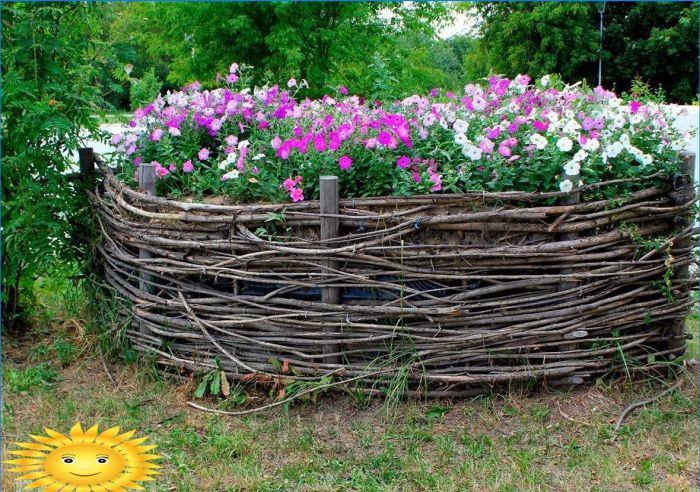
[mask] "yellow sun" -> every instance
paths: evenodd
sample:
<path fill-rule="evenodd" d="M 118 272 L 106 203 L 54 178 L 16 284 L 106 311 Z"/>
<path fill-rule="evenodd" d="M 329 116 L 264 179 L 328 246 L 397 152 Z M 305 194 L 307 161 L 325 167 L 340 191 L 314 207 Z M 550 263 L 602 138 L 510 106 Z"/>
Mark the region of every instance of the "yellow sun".
<path fill-rule="evenodd" d="M 7 471 L 24 473 L 16 480 L 34 480 L 26 486 L 26 490 L 40 488 L 47 492 L 62 491 L 92 492 L 97 491 L 125 491 L 129 489 L 144 490 L 135 482 L 153 480 L 150 475 L 157 474 L 158 465 L 148 462 L 161 456 L 146 453 L 157 446 L 151 445 L 141 445 L 148 437 L 129 439 L 135 434 L 134 430 L 119 434 L 119 427 L 114 427 L 98 434 L 98 424 L 85 431 L 82 430 L 80 423 L 76 423 L 70 431 L 70 438 L 46 427 L 46 436 L 29 435 L 36 442 L 14 443 L 23 449 L 8 452 L 22 458 L 3 461 L 15 467 Z"/>

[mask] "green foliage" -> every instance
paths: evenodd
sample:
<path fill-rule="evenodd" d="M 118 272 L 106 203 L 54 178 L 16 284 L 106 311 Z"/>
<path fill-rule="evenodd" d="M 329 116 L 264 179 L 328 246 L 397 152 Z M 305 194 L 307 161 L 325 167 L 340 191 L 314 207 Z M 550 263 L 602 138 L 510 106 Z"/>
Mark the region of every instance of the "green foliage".
<path fill-rule="evenodd" d="M 158 95 L 162 86 L 161 82 L 156 76 L 152 67 L 150 70 L 145 73 L 141 79 L 133 79 L 130 88 L 130 106 L 132 110 L 146 105 L 153 101 Z"/>
<path fill-rule="evenodd" d="M 21 369 L 11 367 L 3 368 L 3 375 L 4 387 L 14 392 L 21 392 L 30 391 L 37 388 L 45 388 L 49 386 L 57 380 L 59 375 L 58 371 L 46 362 L 36 365 Z"/>
<path fill-rule="evenodd" d="M 369 94 L 366 72 L 371 60 L 369 54 L 378 53 L 393 60 L 392 69 L 407 72 L 426 70 L 425 66 L 416 66 L 406 60 L 415 46 L 406 42 L 405 36 L 420 35 L 431 44 L 435 39 L 433 24 L 446 17 L 449 8 L 439 3 L 428 3 L 411 5 L 367 2 L 322 2 L 318 3 L 254 2 L 250 3 L 197 3 L 183 4 L 137 3 L 120 6 L 120 14 L 110 28 L 115 40 L 131 43 L 141 61 L 135 62 L 135 70 L 144 70 L 149 66 L 156 67 L 156 75 L 166 80 L 166 88 L 198 80 L 206 85 L 212 83 L 217 72 L 227 74 L 229 65 L 233 60 L 256 66 L 254 83 L 264 82 L 271 79 L 284 83 L 290 76 L 297 76 L 308 81 L 314 91 L 310 95 L 315 97 L 342 84 L 359 94 Z M 421 56 L 423 64 L 431 65 L 430 54 L 425 44 Z"/>
<path fill-rule="evenodd" d="M 567 81 L 584 79 L 597 84 L 600 35 L 599 28 L 601 3 L 581 2 L 504 2 L 479 4 L 476 8 L 482 19 L 479 38 L 474 49 L 465 58 L 464 69 L 467 79 L 472 80 L 491 71 L 509 76 L 526 73 L 536 77 L 556 71 Z M 697 43 L 688 41 L 698 39 L 698 2 L 605 2 L 604 7 L 604 31 L 602 57 L 602 82 L 605 87 L 634 92 L 633 82 L 636 78 L 655 87 L 662 87 L 672 102 L 688 103 L 697 99 L 697 76 L 698 68 Z"/>
<path fill-rule="evenodd" d="M 99 7 L 93 4 L 43 4 L 12 3 L 3 5 L 2 30 L 3 75 L 2 108 L 3 130 L 2 189 L 3 255 L 2 260 L 4 321 L 11 327 L 19 316 L 21 303 L 31 299 L 31 288 L 35 279 L 58 263 L 82 258 L 88 246 L 84 228 L 89 221 L 87 199 L 79 183 L 69 180 L 67 173 L 76 168 L 73 156 L 83 144 L 87 131 L 97 135 L 98 121 L 94 116 L 107 108 L 101 94 L 109 89 L 102 85 L 102 75 L 111 52 L 109 44 L 100 40 Z"/>

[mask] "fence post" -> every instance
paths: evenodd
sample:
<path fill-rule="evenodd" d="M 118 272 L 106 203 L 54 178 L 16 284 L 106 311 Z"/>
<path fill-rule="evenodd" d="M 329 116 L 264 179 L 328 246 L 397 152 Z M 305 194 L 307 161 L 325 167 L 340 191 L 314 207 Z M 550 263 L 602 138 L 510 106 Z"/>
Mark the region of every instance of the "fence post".
<path fill-rule="evenodd" d="M 339 221 L 338 217 L 331 217 L 327 215 L 337 215 L 339 208 L 338 176 L 320 176 L 320 214 L 321 240 L 336 238 L 339 233 Z M 338 304 L 340 301 L 340 292 L 338 287 L 324 287 L 320 290 L 323 304 Z M 337 364 L 341 361 L 339 355 L 329 355 L 339 352 L 340 347 L 336 344 L 323 344 L 324 363 L 331 364 Z M 333 275 L 329 270 L 338 268 L 338 263 L 330 259 L 324 259 L 322 278 L 325 280 Z M 330 327 L 324 325 L 324 331 L 330 334 L 328 338 L 333 337 L 334 327 Z"/>
<path fill-rule="evenodd" d="M 94 172 L 95 168 L 95 157 L 94 152 L 92 147 L 87 147 L 83 148 L 79 148 L 79 154 L 80 174 L 83 179 L 89 176 Z"/>
<path fill-rule="evenodd" d="M 156 183 L 155 164 L 151 163 L 140 163 L 138 173 L 139 181 L 139 192 L 150 194 L 155 196 L 156 192 L 155 187 Z M 152 284 L 154 277 L 141 267 L 139 275 L 139 287 L 140 291 L 148 293 L 154 293 L 154 288 Z M 139 249 L 139 259 L 148 259 L 152 258 L 151 252 L 144 248 Z M 151 331 L 142 320 L 139 324 L 140 331 L 145 334 L 150 334 Z"/>
<path fill-rule="evenodd" d="M 571 193 L 560 200 L 560 204 L 565 205 L 575 205 L 580 203 L 580 193 Z M 579 285 L 579 281 L 575 280 L 567 280 L 561 279 L 559 285 L 559 290 L 562 291 L 571 289 L 576 287 Z M 562 171 L 563 177 L 571 181 L 576 188 L 580 179 L 580 174 L 578 173 L 571 175 L 564 170 Z M 578 239 L 579 234 L 574 232 L 560 234 L 560 239 L 565 241 Z M 569 351 L 576 350 L 579 344 L 575 343 L 560 344 L 560 351 Z M 568 275 L 573 273 L 576 271 L 571 268 L 565 268 L 560 270 L 560 275 Z"/>
<path fill-rule="evenodd" d="M 676 206 L 689 201 L 695 194 L 695 179 L 694 181 L 696 153 L 684 153 L 682 156 L 681 175 L 677 179 L 674 186 L 676 189 L 672 196 Z M 668 358 L 673 359 L 683 354 L 686 349 L 686 321 L 684 317 L 673 321 L 670 331 L 669 349 L 673 351 Z M 678 239 L 672 247 L 678 251 L 690 250 L 692 246 L 690 235 L 689 236 Z M 685 265 L 677 269 L 674 273 L 674 279 L 683 281 L 688 279 L 689 275 L 689 266 Z M 691 225 L 694 219 L 686 216 L 677 217 L 676 224 L 679 229 L 684 229 Z M 689 285 L 681 285 L 678 291 L 681 295 L 685 295 L 689 289 Z"/>

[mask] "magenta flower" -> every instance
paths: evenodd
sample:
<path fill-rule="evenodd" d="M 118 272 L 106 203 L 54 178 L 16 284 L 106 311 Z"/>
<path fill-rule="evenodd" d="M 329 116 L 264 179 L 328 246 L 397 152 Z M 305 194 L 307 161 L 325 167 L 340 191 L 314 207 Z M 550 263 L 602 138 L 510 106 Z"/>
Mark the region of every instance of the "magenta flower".
<path fill-rule="evenodd" d="M 295 180 L 291 178 L 287 178 L 283 183 L 283 187 L 289 192 L 294 188 L 296 184 L 296 180 Z"/>
<path fill-rule="evenodd" d="M 386 131 L 380 131 L 377 138 L 378 142 L 383 145 L 387 145 L 391 142 L 392 138 L 390 133 Z"/>
<path fill-rule="evenodd" d="M 188 160 L 184 162 L 182 166 L 182 169 L 184 173 L 189 173 L 193 171 L 193 165 L 191 161 L 192 160 Z"/>
<path fill-rule="evenodd" d="M 430 91 L 430 96 L 434 98 L 438 96 L 438 92 L 437 88 L 432 88 Z"/>
<path fill-rule="evenodd" d="M 341 84 L 338 89 L 339 92 L 344 95 L 348 95 L 348 91 L 346 87 L 342 85 Z"/>
<path fill-rule="evenodd" d="M 275 136 L 272 140 L 271 142 L 271 146 L 274 150 L 278 150 L 282 145 L 282 141 L 280 137 L 279 136 Z"/>
<path fill-rule="evenodd" d="M 299 188 L 294 188 L 290 190 L 290 196 L 293 202 L 297 202 L 302 201 L 304 200 L 303 191 Z"/>
<path fill-rule="evenodd" d="M 397 160 L 396 162 L 396 166 L 402 169 L 404 169 L 408 167 L 411 163 L 411 161 L 409 157 L 405 156 L 400 156 Z"/>
<path fill-rule="evenodd" d="M 143 158 L 142 157 L 138 157 L 134 159 L 133 158 L 133 162 L 132 160 L 134 166 L 138 166 L 143 162 Z"/>
<path fill-rule="evenodd" d="M 501 128 L 499 126 L 495 126 L 495 127 L 486 129 L 487 133 L 487 138 L 492 140 L 497 139 L 501 132 Z"/>
<path fill-rule="evenodd" d="M 326 142 L 323 135 L 319 133 L 314 138 L 314 147 L 316 151 L 320 153 L 325 151 L 326 149 Z"/>
<path fill-rule="evenodd" d="M 164 131 L 160 128 L 156 128 L 151 134 L 150 136 L 150 140 L 153 141 L 160 141 L 162 137 Z"/>
<path fill-rule="evenodd" d="M 546 131 L 549 127 L 549 123 L 550 122 L 546 121 L 535 120 L 532 124 L 535 129 L 539 131 Z"/>
<path fill-rule="evenodd" d="M 168 169 L 170 172 L 174 172 L 176 171 L 176 167 L 174 163 L 170 163 Z"/>
<path fill-rule="evenodd" d="M 198 153 L 198 156 L 199 160 L 204 161 L 208 159 L 210 154 L 209 150 L 206 148 L 201 148 Z"/>
<path fill-rule="evenodd" d="M 588 117 L 585 117 L 582 123 L 582 128 L 587 131 L 589 131 L 595 127 L 595 122 L 592 118 Z"/>
<path fill-rule="evenodd" d="M 236 74 L 232 73 L 231 73 L 225 77 L 227 82 L 232 84 L 238 81 L 238 77 Z"/>
<path fill-rule="evenodd" d="M 352 163 L 352 159 L 346 155 L 343 155 L 339 160 L 339 165 L 340 169 L 345 170 L 349 169 L 351 167 Z"/>
<path fill-rule="evenodd" d="M 642 104 L 635 100 L 633 100 L 629 102 L 630 111 L 632 114 L 636 114 L 640 108 Z"/>
<path fill-rule="evenodd" d="M 145 117 L 145 113 L 143 109 L 141 108 L 137 108 L 134 113 L 134 120 L 139 120 Z"/>

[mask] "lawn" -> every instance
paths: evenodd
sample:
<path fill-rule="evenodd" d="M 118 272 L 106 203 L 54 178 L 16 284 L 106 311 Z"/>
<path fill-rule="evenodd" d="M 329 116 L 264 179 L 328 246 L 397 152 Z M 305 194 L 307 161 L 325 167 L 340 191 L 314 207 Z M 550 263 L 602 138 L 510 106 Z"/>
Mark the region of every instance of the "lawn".
<path fill-rule="evenodd" d="M 40 434 L 45 426 L 65 433 L 78 420 L 86 427 L 98 422 L 101 429 L 115 425 L 150 436 L 162 454 L 162 474 L 146 488 L 159 491 L 310 490 L 646 490 L 696 490 L 698 480 L 697 385 L 696 368 L 692 360 L 680 391 L 629 414 L 616 441 L 610 441 L 615 421 L 626 405 L 656 394 L 673 383 L 659 378 L 608 379 L 572 392 L 552 391 L 528 395 L 522 392 L 451 401 L 406 401 L 392 411 L 379 399 L 362 408 L 347 394 L 327 394 L 314 403 L 298 404 L 244 417 L 225 417 L 197 411 L 185 405 L 193 396 L 197 381 L 167 378 L 146 361 L 136 359 L 128 348 L 105 363 L 115 383 L 110 380 L 89 324 L 74 313 L 48 308 L 36 320 L 34 329 L 23 337 L 3 337 L 3 453 L 13 441 L 27 440 L 27 433 Z M 19 490 L 10 474 L 2 474 L 2 491 Z M 235 392 L 224 405 L 232 408 L 244 397 Z M 697 316 L 688 319 L 689 330 L 697 337 Z M 248 395 L 246 405 L 256 405 L 266 398 Z M 688 358 L 697 359 L 697 340 L 693 340 Z"/>

